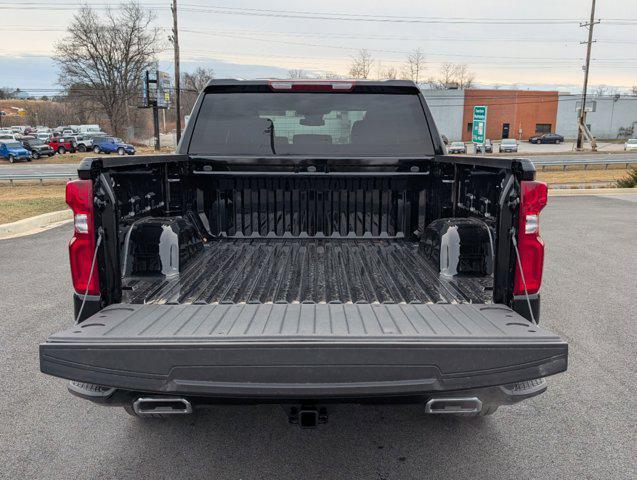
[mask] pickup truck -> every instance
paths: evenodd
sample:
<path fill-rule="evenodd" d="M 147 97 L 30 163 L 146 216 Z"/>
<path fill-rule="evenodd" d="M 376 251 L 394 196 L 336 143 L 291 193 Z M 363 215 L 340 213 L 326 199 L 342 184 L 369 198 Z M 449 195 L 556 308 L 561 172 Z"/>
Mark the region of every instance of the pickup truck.
<path fill-rule="evenodd" d="M 40 371 L 69 380 L 70 393 L 99 404 L 122 407 L 137 418 L 192 413 L 193 409 L 223 403 L 272 403 L 284 405 L 290 422 L 309 428 L 327 421 L 330 403 L 418 403 L 426 414 L 484 415 L 546 391 L 546 377 L 567 370 L 568 344 L 538 324 L 544 248 L 539 232 L 539 215 L 547 201 L 547 185 L 536 181 L 533 163 L 523 159 L 447 156 L 424 97 L 411 81 L 266 81 L 212 80 L 200 95 L 175 155 L 85 158 L 78 167 L 79 178 L 67 184 L 66 199 L 74 214 L 74 234 L 69 246 L 76 323 L 40 344 Z"/>

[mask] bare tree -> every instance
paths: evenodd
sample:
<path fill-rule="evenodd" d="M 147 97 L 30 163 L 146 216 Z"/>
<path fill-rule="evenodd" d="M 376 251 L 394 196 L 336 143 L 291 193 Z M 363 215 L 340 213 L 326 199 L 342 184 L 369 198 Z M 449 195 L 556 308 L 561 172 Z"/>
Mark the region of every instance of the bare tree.
<path fill-rule="evenodd" d="M 214 69 L 208 68 L 198 67 L 193 73 L 185 72 L 181 75 L 181 87 L 182 91 L 181 102 L 181 111 L 190 113 L 196 101 L 198 95 L 206 86 L 210 80 L 214 78 Z"/>
<path fill-rule="evenodd" d="M 455 64 L 453 70 L 454 80 L 459 88 L 462 89 L 470 88 L 473 86 L 475 78 L 475 74 L 470 70 L 466 64 Z"/>
<path fill-rule="evenodd" d="M 56 53 L 55 58 L 60 71 L 58 82 L 66 88 L 79 84 L 85 87 L 82 91 L 84 96 L 99 105 L 107 117 L 113 133 L 119 137 L 125 131 L 124 126 L 130 123 L 131 117 L 128 107 L 137 102 L 140 90 L 143 72 L 150 68 L 161 49 L 159 29 L 152 27 L 153 13 L 133 1 L 121 5 L 116 11 L 108 8 L 98 13 L 88 5 L 82 6 L 74 16 L 67 30 L 68 35 L 55 46 Z"/>
<path fill-rule="evenodd" d="M 184 72 L 181 77 L 182 88 L 186 91 L 192 92 L 198 94 L 205 88 L 209 81 L 214 78 L 214 69 L 208 68 L 198 67 L 193 73 Z"/>
<path fill-rule="evenodd" d="M 329 80 L 335 80 L 343 78 L 341 75 L 337 74 L 334 72 L 329 71 L 325 71 L 318 75 L 317 74 L 317 78 Z"/>
<path fill-rule="evenodd" d="M 356 56 L 352 57 L 352 61 L 350 67 L 349 73 L 352 78 L 365 79 L 369 77 L 374 60 L 368 50 L 364 49 L 361 49 Z"/>
<path fill-rule="evenodd" d="M 598 85 L 592 93 L 594 94 L 592 95 L 600 96 L 607 95 L 608 93 L 608 88 L 606 85 L 602 84 L 601 84 L 599 85 Z"/>
<path fill-rule="evenodd" d="M 378 80 L 394 80 L 398 78 L 398 70 L 394 67 L 384 67 L 379 62 L 378 73 Z"/>
<path fill-rule="evenodd" d="M 469 70 L 466 64 L 462 64 L 442 63 L 440 69 L 440 73 L 437 78 L 431 77 L 426 80 L 426 82 L 430 88 L 443 90 L 453 88 L 465 89 L 470 88 L 474 85 L 475 74 Z"/>
<path fill-rule="evenodd" d="M 306 78 L 308 77 L 306 73 L 303 69 L 290 69 L 288 72 L 288 78 L 293 79 L 301 79 Z"/>
<path fill-rule="evenodd" d="M 637 85 L 633 86 L 631 90 L 631 94 L 637 96 Z"/>
<path fill-rule="evenodd" d="M 406 78 L 411 80 L 417 83 L 420 81 L 425 69 L 425 58 L 424 54 L 421 49 L 417 48 L 408 55 L 406 63 L 403 69 L 403 74 Z"/>

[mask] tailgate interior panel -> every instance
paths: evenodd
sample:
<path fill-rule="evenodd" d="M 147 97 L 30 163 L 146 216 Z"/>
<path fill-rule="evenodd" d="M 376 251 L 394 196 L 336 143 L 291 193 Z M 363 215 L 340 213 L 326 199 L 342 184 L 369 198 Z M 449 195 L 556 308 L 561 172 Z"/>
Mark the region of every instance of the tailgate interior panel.
<path fill-rule="evenodd" d="M 244 304 L 152 305 L 117 304 L 103 310 L 81 324 L 52 336 L 41 347 L 41 371 L 66 378 L 128 389 L 225 396 L 316 395 L 390 395 L 438 390 L 481 387 L 547 376 L 566 370 L 567 345 L 553 334 L 531 323 L 505 306 L 477 304 Z"/>

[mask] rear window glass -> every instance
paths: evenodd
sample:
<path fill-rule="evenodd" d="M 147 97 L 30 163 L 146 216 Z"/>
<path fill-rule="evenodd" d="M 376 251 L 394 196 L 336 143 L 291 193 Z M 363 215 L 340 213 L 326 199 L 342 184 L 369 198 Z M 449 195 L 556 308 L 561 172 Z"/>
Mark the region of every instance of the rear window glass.
<path fill-rule="evenodd" d="M 410 156 L 433 155 L 433 148 L 431 138 L 422 106 L 417 95 L 387 94 L 291 93 L 209 93 L 205 97 L 195 125 L 189 149 L 189 154 L 210 155 L 246 155 L 273 156 L 277 155 L 356 156 Z"/>

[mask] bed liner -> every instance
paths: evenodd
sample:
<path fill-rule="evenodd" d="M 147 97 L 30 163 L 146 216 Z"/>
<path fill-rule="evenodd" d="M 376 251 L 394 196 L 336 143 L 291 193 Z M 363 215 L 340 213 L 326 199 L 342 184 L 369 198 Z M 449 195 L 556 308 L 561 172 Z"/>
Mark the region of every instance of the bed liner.
<path fill-rule="evenodd" d="M 196 256 L 178 276 L 172 278 L 156 277 L 132 277 L 124 280 L 124 301 L 130 303 L 186 304 L 207 303 L 486 303 L 492 299 L 493 276 L 467 276 L 445 277 L 427 260 L 417 242 L 393 239 L 313 238 L 276 238 L 264 239 L 234 238 L 215 240 L 207 244 L 202 253 Z"/>

